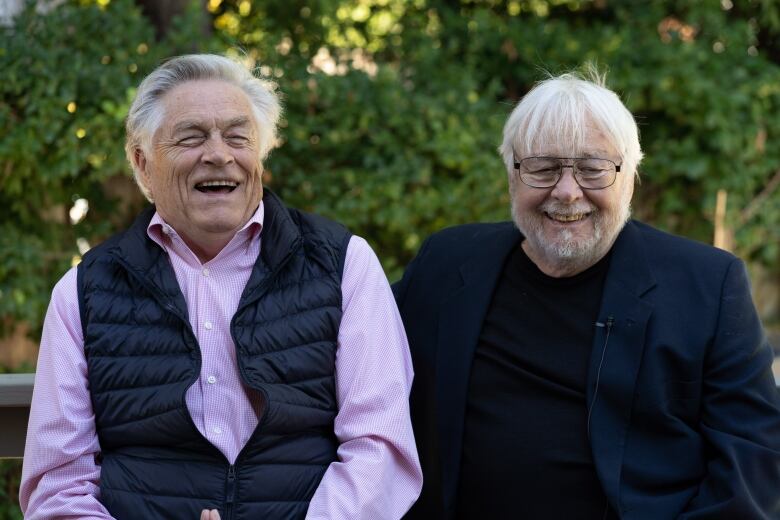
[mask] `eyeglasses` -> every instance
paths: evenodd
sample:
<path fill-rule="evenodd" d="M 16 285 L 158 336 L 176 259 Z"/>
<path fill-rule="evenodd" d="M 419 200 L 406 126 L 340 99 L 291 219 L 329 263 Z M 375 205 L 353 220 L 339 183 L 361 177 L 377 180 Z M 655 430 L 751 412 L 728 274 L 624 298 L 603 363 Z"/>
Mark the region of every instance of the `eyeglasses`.
<path fill-rule="evenodd" d="M 519 161 L 515 160 L 514 167 L 523 183 L 534 188 L 552 188 L 557 184 L 563 174 L 563 168 L 568 167 L 572 168 L 575 181 L 582 189 L 591 190 L 597 190 L 606 188 L 612 185 L 616 179 L 616 175 L 620 170 L 621 166 L 608 159 L 591 158 L 528 157 Z M 572 164 L 564 164 L 564 161 L 572 161 Z"/>

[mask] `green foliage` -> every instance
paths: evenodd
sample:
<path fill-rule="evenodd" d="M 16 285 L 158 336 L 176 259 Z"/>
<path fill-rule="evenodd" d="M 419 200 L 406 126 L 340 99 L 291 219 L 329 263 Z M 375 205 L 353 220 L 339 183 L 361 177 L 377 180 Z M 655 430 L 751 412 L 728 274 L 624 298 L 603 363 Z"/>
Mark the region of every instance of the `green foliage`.
<path fill-rule="evenodd" d="M 91 245 L 128 223 L 140 204 L 139 197 L 107 189 L 107 185 L 127 173 L 122 147 L 122 121 L 137 82 L 165 56 L 192 51 L 229 51 L 255 61 L 263 74 L 277 81 L 287 103 L 280 147 L 269 157 L 267 183 L 290 204 L 337 218 L 372 242 L 392 279 L 397 278 L 425 236 L 442 227 L 466 221 L 507 219 L 506 173 L 495 151 L 504 121 L 514 103 L 547 71 L 557 73 L 593 60 L 609 71 L 609 85 L 621 94 L 639 121 L 646 158 L 634 202 L 635 214 L 662 227 L 709 242 L 716 191 L 722 188 L 729 192 L 728 223 L 734 228 L 738 254 L 773 267 L 779 264 L 780 214 L 777 192 L 750 206 L 780 167 L 780 149 L 772 145 L 780 136 L 780 8 L 768 1 L 745 2 L 726 12 L 719 2 L 614 2 L 575 0 L 461 0 L 289 0 L 209 2 L 215 27 L 213 38 L 201 35 L 198 1 L 162 41 L 154 41 L 152 27 L 130 0 L 71 1 L 42 16 L 29 7 L 4 34 L 0 62 L 4 75 L 0 93 L 0 314 L 39 325 L 52 284 L 78 254 L 76 239 L 83 236 Z M 67 213 L 75 199 L 84 197 L 91 203 L 87 219 L 73 227 Z"/>
<path fill-rule="evenodd" d="M 22 465 L 22 460 L 0 460 L 0 520 L 22 520 L 22 514 L 18 507 L 14 505 L 17 501 Z"/>

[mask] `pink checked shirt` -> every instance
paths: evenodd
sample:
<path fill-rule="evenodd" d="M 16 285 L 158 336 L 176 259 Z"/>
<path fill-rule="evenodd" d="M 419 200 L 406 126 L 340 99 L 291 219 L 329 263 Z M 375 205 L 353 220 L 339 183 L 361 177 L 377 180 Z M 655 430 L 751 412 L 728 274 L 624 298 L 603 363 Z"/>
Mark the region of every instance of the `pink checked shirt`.
<path fill-rule="evenodd" d="M 408 400 L 413 374 L 405 333 L 387 280 L 370 246 L 361 238 L 353 235 L 348 247 L 342 282 L 343 315 L 338 338 L 336 386 L 339 409 L 333 429 L 339 441 L 338 460 L 329 466 L 310 504 L 306 519 L 399 519 L 420 495 L 422 478 L 409 417 Z M 95 463 L 95 455 L 100 451 L 89 392 L 77 295 L 76 268 L 72 268 L 55 286 L 45 321 L 41 343 L 24 458 L 20 503 L 27 520 L 64 518 L 105 519 L 112 518 L 99 501 L 100 466 Z M 148 236 L 166 251 L 188 306 L 190 321 L 200 345 L 202 360 L 200 378 L 186 393 L 186 402 L 197 429 L 233 463 L 257 425 L 261 404 L 241 383 L 229 325 L 260 249 L 264 211 L 262 202 L 254 215 L 215 258 L 203 264 L 175 232 L 157 213 L 148 225 Z"/>

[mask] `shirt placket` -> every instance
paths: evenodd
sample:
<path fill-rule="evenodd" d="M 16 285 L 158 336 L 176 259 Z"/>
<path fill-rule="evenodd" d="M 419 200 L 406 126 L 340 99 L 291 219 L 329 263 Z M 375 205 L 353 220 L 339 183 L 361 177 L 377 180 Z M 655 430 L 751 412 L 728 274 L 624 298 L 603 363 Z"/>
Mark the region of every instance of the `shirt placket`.
<path fill-rule="evenodd" d="M 222 327 L 218 322 L 219 316 L 218 309 L 211 295 L 212 272 L 208 264 L 198 267 L 196 278 L 198 309 L 198 334 L 202 353 L 201 384 L 203 396 L 204 427 L 207 438 L 216 446 L 223 447 L 225 434 L 227 427 L 219 410 L 219 388 L 221 376 L 219 372 L 219 348 L 218 344 Z"/>

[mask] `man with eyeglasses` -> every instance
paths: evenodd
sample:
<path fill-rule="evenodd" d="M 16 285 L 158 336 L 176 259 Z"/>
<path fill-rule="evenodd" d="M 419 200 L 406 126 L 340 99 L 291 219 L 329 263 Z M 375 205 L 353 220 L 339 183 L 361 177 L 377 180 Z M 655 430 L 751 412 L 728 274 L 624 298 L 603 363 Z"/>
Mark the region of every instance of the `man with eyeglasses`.
<path fill-rule="evenodd" d="M 780 406 L 771 370 L 772 355 L 753 305 L 744 263 L 729 253 L 665 233 L 629 218 L 637 168 L 642 156 L 635 119 L 599 76 L 560 75 L 541 82 L 524 97 L 507 121 L 500 151 L 507 167 L 513 222 L 452 227 L 429 237 L 394 289 L 410 343 L 416 376 L 411 395 L 412 418 L 424 475 L 423 493 L 407 519 L 522 519 L 737 519 L 780 518 Z"/>

